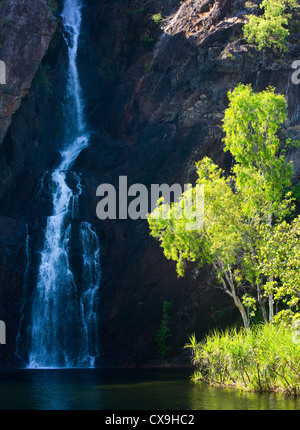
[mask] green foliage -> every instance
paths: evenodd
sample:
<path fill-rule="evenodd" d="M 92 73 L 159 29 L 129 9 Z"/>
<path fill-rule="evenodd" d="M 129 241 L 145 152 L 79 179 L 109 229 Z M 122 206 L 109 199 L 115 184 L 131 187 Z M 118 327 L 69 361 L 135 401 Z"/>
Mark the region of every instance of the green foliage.
<path fill-rule="evenodd" d="M 228 51 L 226 54 L 226 58 L 233 61 L 235 60 L 235 56 L 230 52 Z"/>
<path fill-rule="evenodd" d="M 141 39 L 143 46 L 146 50 L 151 50 L 153 48 L 155 41 L 155 39 L 151 36 L 147 34 L 144 34 Z"/>
<path fill-rule="evenodd" d="M 255 316 L 256 306 L 256 299 L 248 294 L 244 294 L 244 295 L 242 298 L 242 302 L 245 308 L 247 308 L 249 317 L 253 317 Z"/>
<path fill-rule="evenodd" d="M 300 301 L 300 216 L 293 220 L 291 225 L 284 221 L 278 225 L 272 228 L 266 228 L 264 235 L 267 240 L 264 240 L 264 245 L 258 248 L 259 256 L 261 263 L 260 271 L 266 276 L 272 276 L 272 280 L 266 283 L 265 290 L 273 293 L 276 300 L 280 300 L 291 309 L 297 309 Z"/>
<path fill-rule="evenodd" d="M 193 335 L 186 346 L 192 350 L 192 362 L 195 367 L 195 371 L 192 380 L 200 379 L 212 384 L 233 386 L 242 389 L 259 392 L 281 391 L 287 394 L 300 394 L 300 350 L 296 331 L 293 327 L 280 324 L 262 324 L 254 327 L 247 331 L 243 330 L 229 329 L 223 332 L 215 331 L 206 337 L 202 342 L 198 343 Z"/>
<path fill-rule="evenodd" d="M 245 7 L 248 9 L 253 10 L 253 9 L 257 9 L 257 5 L 254 3 L 250 1 L 246 1 L 245 3 Z"/>
<path fill-rule="evenodd" d="M 300 203 L 300 182 L 298 182 L 294 187 L 293 185 L 292 192 L 294 199 L 295 197 L 296 202 Z"/>
<path fill-rule="evenodd" d="M 224 129 L 226 136 L 224 140 L 225 146 L 224 150 L 229 151 L 234 155 L 236 162 L 233 171 L 236 177 L 236 185 L 239 192 L 243 194 L 245 215 L 252 216 L 258 211 L 266 217 L 271 213 L 277 213 L 281 206 L 281 201 L 286 187 L 291 187 L 292 165 L 286 162 L 284 155 L 277 156 L 281 144 L 277 134 L 280 127 L 287 117 L 287 106 L 284 96 L 276 94 L 272 88 L 255 94 L 250 85 L 239 85 L 228 94 L 230 103 L 224 118 Z"/>
<path fill-rule="evenodd" d="M 286 309 L 279 311 L 274 317 L 274 322 L 275 324 L 279 324 L 283 327 L 287 327 L 288 328 L 293 327 L 294 323 L 300 321 L 300 313 L 298 312 L 294 312 L 290 309 Z"/>
<path fill-rule="evenodd" d="M 157 13 L 153 15 L 152 14 L 152 19 L 155 25 L 159 25 L 163 20 L 161 13 L 160 11 L 159 13 Z"/>
<path fill-rule="evenodd" d="M 244 34 L 248 42 L 257 44 L 259 50 L 267 48 L 274 48 L 280 51 L 287 51 L 286 40 L 289 35 L 288 26 L 291 15 L 286 12 L 287 9 L 293 9 L 298 7 L 297 0 L 263 0 L 260 6 L 264 11 L 263 15 L 259 16 L 253 15 L 249 15 L 247 24 L 244 27 Z"/>
<path fill-rule="evenodd" d="M 168 313 L 172 306 L 170 302 L 166 301 L 164 301 L 163 306 L 163 316 L 161 324 L 155 338 L 156 344 L 157 342 L 158 351 L 157 353 L 160 358 L 164 358 L 169 350 L 170 349 L 168 345 L 167 344 L 167 340 L 170 335 L 170 330 L 169 325 L 170 317 Z"/>
<path fill-rule="evenodd" d="M 178 276 L 185 276 L 185 261 L 196 262 L 200 268 L 205 263 L 212 265 L 221 288 L 231 297 L 241 313 L 245 327 L 249 328 L 249 321 L 259 305 L 264 319 L 268 319 L 264 304 L 266 297 L 273 292 L 275 287 L 271 288 L 267 276 L 276 276 L 278 272 L 263 271 L 264 249 L 270 249 L 268 242 L 274 229 L 293 209 L 291 193 L 286 191 L 291 185 L 292 167 L 280 153 L 280 143 L 277 132 L 287 116 L 286 102 L 283 96 L 275 94 L 273 88 L 259 93 L 254 93 L 250 86 L 240 85 L 229 94 L 230 103 L 224 117 L 225 151 L 230 151 L 236 161 L 229 176 L 207 157 L 196 164 L 198 176 L 197 185 L 186 190 L 179 201 L 170 205 L 160 199 L 158 206 L 148 218 L 151 235 L 159 240 L 167 258 L 175 261 Z M 186 201 L 193 197 L 192 213 L 199 209 L 194 205 L 198 185 L 205 189 L 205 207 L 204 228 L 192 231 L 188 228 L 193 219 L 182 210 Z M 269 308 L 272 316 L 273 299 L 271 297 Z"/>
<path fill-rule="evenodd" d="M 295 140 L 293 141 L 289 138 L 288 138 L 285 143 L 281 151 L 283 155 L 285 155 L 287 150 L 291 148 L 299 148 L 300 146 L 300 142 L 299 140 Z"/>

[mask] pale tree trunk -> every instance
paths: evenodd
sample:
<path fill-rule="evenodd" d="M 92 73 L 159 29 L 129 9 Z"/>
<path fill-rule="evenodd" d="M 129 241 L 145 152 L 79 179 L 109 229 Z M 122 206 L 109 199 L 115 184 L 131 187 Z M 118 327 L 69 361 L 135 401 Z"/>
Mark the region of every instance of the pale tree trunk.
<path fill-rule="evenodd" d="M 244 326 L 246 330 L 249 330 L 250 326 L 250 322 L 246 311 L 242 303 L 237 296 L 234 300 L 235 304 L 239 310 L 242 317 Z"/>
<path fill-rule="evenodd" d="M 272 293 L 268 295 L 269 299 L 269 321 L 270 323 L 273 322 L 274 312 L 274 308 L 273 293 Z M 272 216 L 270 213 L 268 216 L 268 225 L 271 226 L 272 224 Z M 273 278 L 272 275 L 269 279 L 270 282 L 273 282 Z"/>
<path fill-rule="evenodd" d="M 256 289 L 257 293 L 257 301 L 260 307 L 261 307 L 263 318 L 266 321 L 268 321 L 268 319 L 265 305 L 263 300 L 260 287 L 258 283 L 252 283 L 251 285 L 253 289 Z M 250 239 L 251 253 L 253 260 L 254 263 L 256 259 L 256 254 L 252 243 Z"/>
<path fill-rule="evenodd" d="M 273 322 L 274 314 L 274 308 L 273 293 L 269 294 L 269 321 L 270 323 Z M 273 279 L 274 278 L 270 278 L 271 282 Z"/>
<path fill-rule="evenodd" d="M 250 327 L 250 321 L 244 306 L 239 298 L 236 293 L 234 282 L 232 276 L 231 270 L 229 270 L 229 275 L 225 273 L 226 282 L 223 277 L 221 278 L 224 291 L 231 297 L 233 298 L 236 307 L 238 308 L 242 318 L 245 329 L 248 330 Z"/>

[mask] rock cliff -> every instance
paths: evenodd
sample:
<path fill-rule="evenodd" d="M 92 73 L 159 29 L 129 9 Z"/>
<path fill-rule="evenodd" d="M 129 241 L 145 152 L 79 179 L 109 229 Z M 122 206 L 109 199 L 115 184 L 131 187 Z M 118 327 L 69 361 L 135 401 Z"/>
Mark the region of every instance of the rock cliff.
<path fill-rule="evenodd" d="M 0 25 L 1 60 L 5 62 L 6 68 L 6 85 L 0 86 L 0 145 L 11 123 L 14 113 L 19 109 L 21 101 L 30 89 L 33 78 L 49 45 L 57 26 L 57 22 L 50 10 L 43 1 L 39 1 L 29 2 L 25 0 L 21 0 L 11 1 L 5 0 L 1 2 L 0 11 L 1 16 Z M 12 181 L 22 157 L 21 151 L 19 151 L 19 157 L 14 157 L 14 149 L 8 144 L 2 150 L 6 159 L 1 161 L 1 174 L 0 178 L 1 188 L 1 192 L 4 188 L 4 182 L 8 184 Z"/>

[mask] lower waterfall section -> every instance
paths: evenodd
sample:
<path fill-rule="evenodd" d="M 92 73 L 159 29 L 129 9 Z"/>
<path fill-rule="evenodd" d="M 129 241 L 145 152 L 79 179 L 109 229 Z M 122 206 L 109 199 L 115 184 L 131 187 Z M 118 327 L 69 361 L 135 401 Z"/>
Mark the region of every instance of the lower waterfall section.
<path fill-rule="evenodd" d="M 97 315 L 99 284 L 101 279 L 100 248 L 98 238 L 91 224 L 87 222 L 77 222 L 71 218 L 73 213 L 69 212 L 70 220 L 67 216 L 63 221 L 55 216 L 49 218 L 48 222 L 46 242 L 39 271 L 39 278 L 32 305 L 31 316 L 32 326 L 31 326 L 28 368 L 59 368 L 94 367 L 96 358 L 99 354 L 98 320 Z M 76 261 L 81 267 L 74 273 L 71 268 L 70 257 L 70 242 L 80 241 L 80 256 Z M 54 231 L 59 226 L 64 233 L 58 234 Z M 81 274 L 79 280 L 77 272 Z"/>

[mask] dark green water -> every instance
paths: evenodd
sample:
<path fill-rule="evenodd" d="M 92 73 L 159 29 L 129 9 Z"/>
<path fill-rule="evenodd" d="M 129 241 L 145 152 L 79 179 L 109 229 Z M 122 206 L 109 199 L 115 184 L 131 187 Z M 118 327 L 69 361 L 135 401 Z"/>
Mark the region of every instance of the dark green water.
<path fill-rule="evenodd" d="M 166 410 L 280 410 L 289 410 L 300 409 L 300 399 L 281 395 L 244 393 L 229 389 L 212 388 L 200 383 L 189 382 L 189 372 L 180 370 L 111 370 L 89 369 L 39 370 L 27 370 L 0 370 L 0 410 L 14 409 L 41 410 Z"/>

